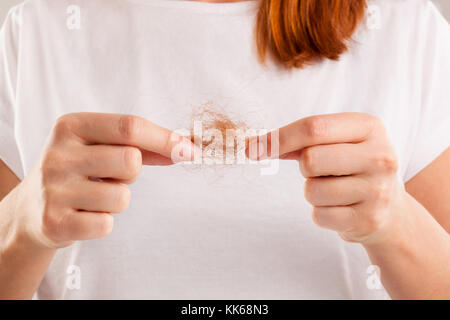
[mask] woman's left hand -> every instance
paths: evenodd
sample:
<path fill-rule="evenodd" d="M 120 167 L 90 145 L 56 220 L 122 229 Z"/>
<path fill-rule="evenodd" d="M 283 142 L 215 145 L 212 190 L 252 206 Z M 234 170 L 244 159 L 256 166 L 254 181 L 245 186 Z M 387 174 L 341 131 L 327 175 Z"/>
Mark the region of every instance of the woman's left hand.
<path fill-rule="evenodd" d="M 263 137 L 249 139 L 249 157 L 254 160 L 270 157 L 279 157 L 283 159 L 294 159 L 299 161 L 301 172 L 306 179 L 305 190 L 305 197 L 313 206 L 313 220 L 321 227 L 337 231 L 344 240 L 363 243 L 376 242 L 382 240 L 392 229 L 399 206 L 405 192 L 397 179 L 397 158 L 389 140 L 383 123 L 376 117 L 360 113 L 342 113 L 338 114 L 314 116 L 297 121 Z"/>

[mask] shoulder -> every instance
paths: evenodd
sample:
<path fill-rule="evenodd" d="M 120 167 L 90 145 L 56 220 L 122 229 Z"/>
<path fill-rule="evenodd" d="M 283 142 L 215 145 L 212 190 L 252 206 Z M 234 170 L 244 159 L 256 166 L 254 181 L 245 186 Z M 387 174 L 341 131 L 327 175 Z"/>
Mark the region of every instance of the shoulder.
<path fill-rule="evenodd" d="M 433 2 L 430 0 L 367 0 L 367 4 L 370 6 L 371 5 L 377 5 L 381 7 L 390 9 L 391 10 L 415 10 L 415 11 L 423 9 L 430 6 L 433 6 Z"/>
<path fill-rule="evenodd" d="M 434 51 L 435 47 L 450 45 L 450 29 L 448 23 L 431 0 L 367 0 L 367 11 L 365 25 L 362 29 L 361 37 L 362 43 L 375 44 L 377 49 L 383 51 L 394 51 L 404 56 L 408 51 L 410 57 L 414 57 L 417 51 L 428 52 Z"/>
<path fill-rule="evenodd" d="M 35 20 L 37 18 L 41 18 L 39 22 L 50 22 L 45 19 L 56 19 L 63 18 L 72 12 L 74 8 L 79 8 L 84 13 L 100 14 L 104 10 L 116 10 L 122 8 L 128 4 L 128 1 L 118 0 L 109 0 L 107 1 L 101 0 L 30 0 L 26 0 L 11 9 L 9 13 L 16 13 L 22 15 L 24 22 Z"/>
<path fill-rule="evenodd" d="M 424 24 L 436 22 L 443 23 L 449 25 L 431 0 L 367 0 L 368 6 L 368 11 L 378 9 L 382 20 L 387 26 L 395 27 L 396 26 L 405 27 L 403 26 L 418 27 L 423 26 Z"/>
<path fill-rule="evenodd" d="M 63 25 L 64 27 L 69 16 L 77 12 L 84 15 L 88 14 L 94 17 L 102 12 L 103 9 L 114 8 L 127 1 L 117 0 L 110 0 L 106 1 L 102 0 L 24 0 L 23 2 L 11 8 L 5 21 L 5 27 L 9 25 L 22 30 L 24 35 L 34 36 L 47 34 L 49 32 L 57 32 Z"/>

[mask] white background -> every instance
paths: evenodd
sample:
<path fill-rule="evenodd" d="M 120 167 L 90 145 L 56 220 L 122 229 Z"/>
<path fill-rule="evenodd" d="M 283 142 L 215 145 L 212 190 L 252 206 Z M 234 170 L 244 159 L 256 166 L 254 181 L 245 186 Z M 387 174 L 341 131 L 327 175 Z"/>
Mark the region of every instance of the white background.
<path fill-rule="evenodd" d="M 11 7 L 24 1 L 22 0 L 0 0 L 0 21 L 2 21 L 3 23 L 4 18 L 8 11 Z M 450 0 L 433 0 L 441 9 L 444 14 L 450 22 Z"/>

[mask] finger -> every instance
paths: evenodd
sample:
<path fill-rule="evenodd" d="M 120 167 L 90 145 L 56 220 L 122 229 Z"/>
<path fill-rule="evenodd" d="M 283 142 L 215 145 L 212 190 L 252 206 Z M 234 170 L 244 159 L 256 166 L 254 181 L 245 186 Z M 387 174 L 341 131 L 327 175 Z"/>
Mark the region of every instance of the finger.
<path fill-rule="evenodd" d="M 367 197 L 368 187 L 368 183 L 363 179 L 356 176 L 347 176 L 343 177 L 323 177 L 307 179 L 304 190 L 306 200 L 314 206 L 343 206 L 355 204 L 361 202 Z"/>
<path fill-rule="evenodd" d="M 342 207 L 314 207 L 313 212 L 313 220 L 315 224 L 322 228 L 329 229 L 340 232 L 345 232 L 352 229 L 354 225 L 355 221 L 355 212 L 353 207 L 349 206 L 344 206 Z"/>
<path fill-rule="evenodd" d="M 123 145 L 133 146 L 143 150 L 151 151 L 172 159 L 176 161 L 188 161 L 192 160 L 194 151 L 192 142 L 188 139 L 179 135 L 172 131 L 154 124 L 143 118 L 131 115 L 110 114 L 96 113 L 78 113 L 67 115 L 61 118 L 58 123 L 59 130 L 71 130 L 87 144 L 100 144 Z M 173 153 L 174 147 L 178 147 L 177 152 Z"/>
<path fill-rule="evenodd" d="M 279 156 L 279 159 L 284 160 L 293 160 L 300 161 L 302 151 L 303 151 L 302 149 L 294 151 L 290 152 L 289 152 Z"/>
<path fill-rule="evenodd" d="M 91 145 L 87 146 L 81 146 L 74 150 L 75 164 L 75 170 L 84 176 L 99 178 L 107 178 L 121 180 L 133 180 L 139 175 L 142 165 L 142 155 L 140 150 L 134 147 L 105 145 Z"/>
<path fill-rule="evenodd" d="M 64 218 L 62 228 L 65 237 L 71 240 L 86 240 L 103 238 L 111 233 L 114 223 L 114 219 L 112 215 L 107 213 L 88 212 L 73 211 L 75 212 L 68 213 Z"/>
<path fill-rule="evenodd" d="M 142 161 L 144 165 L 157 166 L 166 166 L 174 164 L 174 163 L 171 159 L 154 152 L 143 150 L 142 151 Z"/>
<path fill-rule="evenodd" d="M 122 184 L 104 181 L 100 182 L 88 181 L 82 181 L 77 187 L 72 188 L 71 193 L 67 198 L 69 203 L 68 204 L 72 209 L 95 212 L 118 213 L 125 211 L 129 204 L 131 196 L 129 188 Z"/>
<path fill-rule="evenodd" d="M 270 157 L 278 156 L 314 145 L 342 143 L 351 143 L 362 142 L 368 138 L 376 122 L 376 118 L 366 114 L 358 113 L 341 113 L 337 114 L 321 115 L 301 119 L 278 130 L 276 134 L 273 132 L 258 138 L 260 148 L 253 147 L 258 144 L 257 138 L 252 138 L 249 145 L 249 157 L 255 160 Z M 278 145 L 278 150 L 271 150 L 273 145 Z M 277 144 L 273 142 L 274 137 L 279 140 Z"/>
<path fill-rule="evenodd" d="M 373 173 L 377 175 L 388 174 L 395 174 L 398 169 L 398 162 L 394 152 L 388 147 L 379 147 L 366 143 L 320 145 L 309 147 L 282 155 L 279 159 L 286 160 L 295 160 L 299 162 L 300 169 L 304 177 L 337 176 L 368 174 Z"/>
<path fill-rule="evenodd" d="M 370 150 L 367 150 L 367 146 L 363 143 L 359 143 L 357 144 L 341 144 L 319 145 L 305 148 L 301 150 L 301 152 L 295 154 L 300 165 L 301 172 L 305 178 L 323 176 L 342 176 L 359 174 L 371 169 L 370 167 L 370 163 L 367 158 Z"/>

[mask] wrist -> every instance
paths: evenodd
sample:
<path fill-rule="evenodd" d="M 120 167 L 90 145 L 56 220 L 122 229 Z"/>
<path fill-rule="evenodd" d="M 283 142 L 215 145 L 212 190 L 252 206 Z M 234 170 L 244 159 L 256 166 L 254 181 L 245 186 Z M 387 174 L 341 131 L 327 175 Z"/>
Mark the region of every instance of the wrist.
<path fill-rule="evenodd" d="M 44 246 L 37 242 L 26 229 L 18 211 L 20 207 L 14 199 L 17 195 L 11 194 L 12 195 L 0 203 L 0 284 L 0 299 L 31 299 L 34 293 L 37 289 L 57 249 L 52 249 Z"/>
<path fill-rule="evenodd" d="M 366 249 L 375 248 L 389 248 L 398 247 L 400 248 L 409 243 L 410 233 L 414 224 L 415 212 L 414 206 L 411 202 L 411 198 L 399 184 L 395 192 L 394 200 L 391 205 L 389 211 L 381 228 L 365 241 L 361 243 Z"/>
<path fill-rule="evenodd" d="M 6 250 L 13 247 L 25 251 L 29 250 L 35 253 L 42 252 L 51 252 L 56 249 L 39 240 L 36 230 L 40 224 L 36 221 L 31 221 L 30 217 L 33 217 L 27 211 L 31 204 L 28 200 L 21 197 L 21 193 L 20 186 L 11 192 L 1 203 L 0 209 L 3 213 L 1 215 L 4 223 L 0 230 L 1 236 L 1 250 Z"/>

